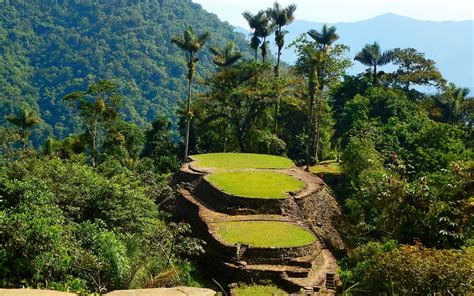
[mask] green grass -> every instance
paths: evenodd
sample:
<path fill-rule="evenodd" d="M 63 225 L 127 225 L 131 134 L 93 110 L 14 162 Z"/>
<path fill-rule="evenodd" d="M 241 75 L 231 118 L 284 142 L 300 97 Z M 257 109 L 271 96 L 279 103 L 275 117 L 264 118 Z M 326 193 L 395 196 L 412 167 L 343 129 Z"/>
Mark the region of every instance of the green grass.
<path fill-rule="evenodd" d="M 240 221 L 238 222 L 224 222 L 216 223 L 216 228 L 219 235 L 223 240 L 230 244 L 247 244 L 256 247 L 298 247 L 308 245 L 315 242 L 316 238 L 312 233 L 296 225 L 289 223 L 274 221 Z"/>
<path fill-rule="evenodd" d="M 279 172 L 263 171 L 236 171 L 234 172 L 221 172 L 212 174 L 206 177 L 209 182 L 224 192 L 230 194 L 250 198 L 277 199 L 283 199 L 288 197 L 288 192 L 295 192 L 301 190 L 304 186 L 305 183 L 291 176 Z"/>
<path fill-rule="evenodd" d="M 248 285 L 250 286 L 244 286 L 235 288 L 232 290 L 233 294 L 231 295 L 240 296 L 284 296 L 289 294 L 275 286 Z"/>
<path fill-rule="evenodd" d="M 335 161 L 324 161 L 317 165 L 310 167 L 310 171 L 315 174 L 320 175 L 328 174 L 335 175 L 340 175 L 342 171 L 341 170 L 340 164 Z"/>
<path fill-rule="evenodd" d="M 293 167 L 294 165 L 291 160 L 284 157 L 269 155 L 241 153 L 212 153 L 210 154 L 204 154 L 191 156 L 197 161 L 197 165 L 201 167 L 229 170 L 234 169 L 256 168 L 259 169 L 265 168 L 272 169 L 284 169 Z"/>

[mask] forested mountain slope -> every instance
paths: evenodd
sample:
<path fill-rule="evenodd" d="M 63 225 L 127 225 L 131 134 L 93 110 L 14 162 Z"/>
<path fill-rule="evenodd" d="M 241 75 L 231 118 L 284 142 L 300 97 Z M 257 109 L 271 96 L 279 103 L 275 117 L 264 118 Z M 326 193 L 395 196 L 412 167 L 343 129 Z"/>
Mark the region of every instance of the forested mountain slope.
<path fill-rule="evenodd" d="M 98 79 L 118 79 L 122 94 L 126 96 L 122 107 L 125 118 L 144 125 L 162 112 L 173 118 L 178 101 L 185 97 L 186 67 L 182 52 L 169 41 L 172 37 L 181 33 L 185 27 L 190 26 L 198 33 L 209 31 L 212 37 L 206 46 L 221 45 L 232 40 L 242 49 L 246 49 L 246 42 L 243 35 L 235 33 L 230 25 L 222 22 L 214 15 L 203 10 L 200 5 L 194 4 L 189 0 L 167 0 L 55 1 L 34 0 L 28 1 L 0 1 L 0 124 L 4 123 L 6 116 L 25 103 L 41 115 L 43 127 L 33 134 L 34 143 L 51 135 L 60 138 L 66 136 L 78 126 L 70 121 L 72 115 L 62 100 L 64 94 L 81 88 Z M 211 52 L 207 49 L 200 51 L 196 80 L 206 76 L 213 69 Z"/>

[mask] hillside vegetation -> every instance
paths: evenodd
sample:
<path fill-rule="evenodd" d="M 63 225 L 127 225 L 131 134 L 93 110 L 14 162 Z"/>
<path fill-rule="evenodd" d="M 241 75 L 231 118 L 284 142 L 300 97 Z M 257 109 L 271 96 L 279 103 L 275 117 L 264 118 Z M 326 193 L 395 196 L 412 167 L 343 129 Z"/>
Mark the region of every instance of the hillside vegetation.
<path fill-rule="evenodd" d="M 294 66 L 287 68 L 269 56 L 288 45 L 284 32 L 294 19 L 296 7 L 276 5 L 263 11 L 244 14 L 253 30 L 249 45 L 229 27 L 188 0 L 46 1 L 0 1 L 0 286 L 9 288 L 22 287 L 45 288 L 83 293 L 101 293 L 117 289 L 161 287 L 180 285 L 213 285 L 196 263 L 203 251 L 203 242 L 194 238 L 190 225 L 171 220 L 169 211 L 178 200 L 169 177 L 182 166 L 185 177 L 198 175 L 199 168 L 217 173 L 227 170 L 286 169 L 296 172 L 295 164 L 332 180 L 330 189 L 316 177 L 310 176 L 326 195 L 335 192 L 336 200 L 302 204 L 309 217 L 340 205 L 347 224 L 338 222 L 337 243 L 348 248 L 337 255 L 341 292 L 352 295 L 383 294 L 414 295 L 452 294 L 469 295 L 474 293 L 474 224 L 473 207 L 474 185 L 474 100 L 467 89 L 448 82 L 433 61 L 415 48 L 388 48 L 371 40 L 353 58 L 348 58 L 348 46 L 336 43 L 340 38 L 338 28 L 326 25 L 308 31 L 291 44 L 298 58 Z M 311 243 L 315 239 L 303 229 L 286 229 L 294 224 L 272 225 L 239 223 L 222 225 L 222 233 L 230 243 L 242 241 L 278 245 Z M 233 189 L 246 185 L 238 174 L 226 180 Z M 364 73 L 347 75 L 352 62 L 366 67 Z M 273 31 L 277 32 L 278 49 L 268 44 Z M 419 87 L 434 86 L 437 94 L 421 93 Z M 290 200 L 259 200 L 260 204 Z M 382 66 L 391 66 L 392 72 L 380 71 Z M 186 104 L 176 103 L 186 96 Z"/>
<path fill-rule="evenodd" d="M 42 117 L 41 128 L 34 131 L 33 140 L 37 145 L 51 135 L 62 139 L 78 129 L 78 120 L 74 120 L 76 115 L 66 108 L 63 99 L 65 94 L 85 87 L 89 84 L 101 79 L 115 79 L 120 86 L 120 91 L 126 98 L 121 106 L 121 112 L 126 119 L 142 125 L 151 122 L 161 113 L 174 120 L 178 103 L 185 98 L 186 87 L 181 82 L 186 76 L 184 56 L 170 41 L 173 36 L 177 35 L 186 27 L 191 26 L 198 32 L 210 31 L 212 37 L 209 42 L 209 46 L 222 46 L 228 41 L 234 41 L 240 49 L 247 50 L 244 35 L 235 34 L 231 26 L 218 20 L 216 16 L 205 11 L 189 0 L 156 0 L 134 1 L 110 1 L 68 1 L 66 5 L 59 1 L 0 1 L 0 123 L 5 123 L 5 117 L 26 103 Z M 200 65 L 197 70 L 197 80 L 208 76 L 213 71 L 212 54 L 207 48 L 199 53 Z"/>

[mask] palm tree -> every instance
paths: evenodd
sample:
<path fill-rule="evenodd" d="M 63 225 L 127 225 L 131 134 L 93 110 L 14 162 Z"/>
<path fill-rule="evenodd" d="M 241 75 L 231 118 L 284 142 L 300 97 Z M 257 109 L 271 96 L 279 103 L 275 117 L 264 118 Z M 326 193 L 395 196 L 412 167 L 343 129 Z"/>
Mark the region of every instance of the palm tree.
<path fill-rule="evenodd" d="M 339 39 L 339 35 L 336 34 L 336 27 L 332 26 L 323 25 L 323 26 L 320 32 L 314 29 L 309 31 L 308 35 L 314 40 L 317 51 L 313 57 L 312 61 L 314 69 L 313 71 L 317 71 L 316 76 L 318 80 L 317 86 L 318 88 L 318 97 L 316 114 L 312 113 L 312 116 L 316 115 L 316 133 L 314 141 L 316 145 L 315 150 L 315 156 L 316 162 L 319 162 L 320 139 L 322 103 L 323 101 L 323 93 L 325 85 L 324 76 L 322 72 L 326 70 L 323 67 L 323 62 L 326 57 L 329 53 L 332 47 L 332 44 Z"/>
<path fill-rule="evenodd" d="M 374 85 L 378 84 L 378 77 L 377 66 L 382 66 L 387 64 L 391 62 L 393 58 L 393 50 L 388 50 L 382 53 L 380 46 L 376 41 L 372 44 L 366 44 L 362 50 L 356 55 L 354 59 L 365 65 L 373 68 L 373 83 Z"/>
<path fill-rule="evenodd" d="M 336 27 L 332 26 L 328 27 L 325 23 L 322 27 L 321 32 L 317 32 L 319 31 L 313 29 L 308 32 L 308 35 L 312 38 L 313 38 L 316 43 L 317 46 L 327 54 L 331 47 L 333 43 L 339 39 L 339 35 L 336 34 Z"/>
<path fill-rule="evenodd" d="M 250 27 L 253 31 L 253 36 L 251 40 L 251 46 L 255 52 L 255 59 L 257 59 L 258 44 L 260 45 L 261 53 L 263 62 L 265 62 L 268 54 L 268 43 L 266 39 L 270 36 L 273 31 L 273 27 L 268 16 L 267 15 L 266 11 L 260 11 L 254 15 L 249 12 L 244 12 L 243 16 L 248 22 Z"/>
<path fill-rule="evenodd" d="M 22 145 L 22 149 L 25 150 L 28 144 L 28 140 L 31 133 L 30 129 L 34 126 L 40 122 L 40 120 L 37 116 L 32 110 L 25 108 L 21 108 L 17 114 L 12 114 L 6 117 L 7 121 L 15 125 L 18 129 L 18 135 L 20 142 Z"/>
<path fill-rule="evenodd" d="M 266 62 L 267 57 L 269 53 L 269 43 L 267 39 L 272 33 L 274 31 L 274 27 L 270 20 L 265 11 L 261 11 L 256 15 L 259 15 L 260 19 L 260 21 L 259 25 L 257 29 L 257 36 L 261 38 L 262 38 L 262 43 L 260 47 L 261 51 L 262 58 L 262 62 Z"/>
<path fill-rule="evenodd" d="M 225 48 L 220 48 L 214 47 L 210 48 L 210 49 L 214 55 L 213 62 L 218 66 L 225 70 L 237 62 L 243 56 L 241 52 L 235 50 L 235 44 L 229 41 Z M 223 152 L 226 152 L 227 137 L 228 123 L 227 119 L 225 117 L 223 126 L 222 124 L 223 132 L 223 137 L 222 135 L 223 143 L 222 141 Z"/>
<path fill-rule="evenodd" d="M 438 109 L 440 114 L 437 116 L 437 120 L 447 123 L 454 124 L 463 124 L 467 126 L 472 126 L 474 105 L 474 98 L 469 96 L 470 92 L 470 88 L 457 87 L 454 83 L 450 83 L 445 89 L 443 93 L 438 95 L 433 96 L 434 107 Z"/>
<path fill-rule="evenodd" d="M 276 28 L 275 31 L 275 40 L 277 47 L 277 63 L 275 67 L 275 74 L 278 78 L 281 56 L 281 51 L 284 46 L 285 41 L 284 37 L 287 32 L 282 29 L 283 27 L 288 25 L 292 23 L 295 18 L 294 13 L 296 9 L 296 5 L 292 4 L 284 8 L 283 9 L 278 2 L 274 2 L 273 8 L 268 9 L 267 14 L 272 22 L 272 26 Z"/>
<path fill-rule="evenodd" d="M 308 50 L 306 54 L 309 66 L 308 79 L 308 87 L 310 103 L 309 128 L 309 134 L 307 139 L 306 154 L 306 170 L 309 171 L 310 157 L 315 140 L 315 104 L 316 92 L 319 91 L 319 79 L 318 72 L 319 65 L 321 65 L 323 60 L 323 56 L 322 51 L 318 51 Z M 319 156 L 316 152 L 316 158 Z"/>
<path fill-rule="evenodd" d="M 284 8 L 283 9 L 278 2 L 274 2 L 273 8 L 267 9 L 267 14 L 271 21 L 274 28 L 275 26 L 275 42 L 277 46 L 277 62 L 274 68 L 275 76 L 278 77 L 279 75 L 281 56 L 281 51 L 284 46 L 285 42 L 284 38 L 287 32 L 281 28 L 292 23 L 295 18 L 294 13 L 296 9 L 296 5 L 292 4 Z M 274 127 L 274 132 L 276 135 L 278 128 L 278 119 L 280 99 L 278 98 L 275 104 Z"/>
<path fill-rule="evenodd" d="M 236 63 L 243 56 L 241 52 L 236 50 L 235 47 L 235 43 L 231 42 L 228 42 L 225 48 L 211 47 L 210 49 L 214 56 L 213 60 L 214 64 L 220 67 L 226 68 Z"/>
<path fill-rule="evenodd" d="M 261 43 L 261 41 L 257 33 L 257 29 L 258 29 L 262 20 L 261 21 L 262 16 L 259 14 L 254 15 L 250 12 L 247 11 L 242 14 L 245 19 L 246 19 L 248 23 L 250 28 L 253 30 L 250 46 L 254 51 L 254 56 L 256 61 L 258 58 L 258 49 Z"/>
<path fill-rule="evenodd" d="M 186 114 L 187 118 L 186 129 L 185 148 L 184 157 L 184 161 L 186 161 L 188 157 L 189 147 L 189 138 L 191 118 L 192 116 L 190 109 L 192 97 L 192 85 L 193 79 L 195 72 L 196 64 L 199 60 L 196 56 L 197 52 L 201 49 L 210 37 L 210 33 L 206 32 L 200 35 L 196 35 L 193 30 L 192 27 L 188 27 L 183 33 L 183 35 L 174 37 L 171 41 L 184 51 L 187 53 L 188 65 L 188 93 Z"/>

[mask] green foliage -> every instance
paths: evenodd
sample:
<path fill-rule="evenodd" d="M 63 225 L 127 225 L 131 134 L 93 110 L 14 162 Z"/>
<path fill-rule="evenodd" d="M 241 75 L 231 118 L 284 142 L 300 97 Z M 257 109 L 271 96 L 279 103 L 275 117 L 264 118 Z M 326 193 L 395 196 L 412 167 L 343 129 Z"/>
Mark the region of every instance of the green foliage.
<path fill-rule="evenodd" d="M 380 46 L 376 41 L 372 44 L 366 44 L 362 50 L 355 56 L 354 60 L 358 61 L 364 65 L 373 68 L 372 75 L 372 81 L 373 85 L 378 85 L 378 78 L 381 73 L 377 72 L 377 67 L 385 65 L 391 62 L 394 58 L 394 50 L 389 50 L 382 52 Z"/>
<path fill-rule="evenodd" d="M 473 124 L 474 104 L 473 98 L 469 96 L 470 92 L 470 88 L 461 88 L 452 83 L 451 83 L 444 88 L 442 93 L 433 96 L 427 100 L 425 106 L 431 118 L 432 118 L 436 121 L 447 123 L 464 125 L 472 128 Z"/>
<path fill-rule="evenodd" d="M 235 45 L 233 42 L 229 42 L 224 48 L 214 47 L 210 48 L 211 51 L 214 55 L 213 61 L 217 66 L 226 68 L 227 67 L 231 66 L 236 63 L 236 62 L 242 58 L 243 54 L 235 49 Z"/>
<path fill-rule="evenodd" d="M 282 7 L 278 2 L 275 2 L 272 8 L 269 8 L 266 13 L 272 23 L 272 27 L 275 27 L 275 43 L 277 46 L 277 62 L 274 68 L 275 74 L 278 77 L 280 72 L 280 67 L 281 51 L 285 44 L 284 38 L 288 31 L 283 30 L 283 27 L 290 25 L 294 21 L 295 17 L 296 6 L 295 4 L 291 4 L 286 7 Z"/>
<path fill-rule="evenodd" d="M 310 169 L 311 172 L 319 176 L 330 175 L 336 176 L 341 174 L 342 172 L 340 164 L 334 161 L 324 161 L 317 165 L 312 166 Z"/>
<path fill-rule="evenodd" d="M 12 162 L 0 168 L 0 271 L 2 286 L 7 287 L 29 286 L 34 287 L 43 287 L 80 292 L 102 292 L 119 289 L 161 286 L 192 283 L 188 264 L 180 259 L 181 254 L 197 254 L 203 251 L 200 242 L 186 237 L 190 229 L 184 225 L 169 228 L 160 220 L 155 200 L 159 185 L 149 184 L 139 175 L 118 163 L 104 162 L 94 169 L 84 163 L 85 159 L 67 160 L 30 157 L 32 158 Z"/>
<path fill-rule="evenodd" d="M 28 144 L 31 133 L 31 129 L 41 121 L 33 111 L 25 107 L 22 107 L 17 114 L 12 114 L 7 116 L 5 119 L 15 127 L 15 136 L 18 140 L 22 147 L 24 151 Z"/>
<path fill-rule="evenodd" d="M 107 80 L 102 80 L 88 86 L 87 91 L 77 91 L 66 95 L 65 99 L 68 103 L 79 115 L 85 130 L 86 138 L 86 142 L 90 150 L 92 165 L 96 166 L 97 159 L 102 143 L 111 139 L 105 139 L 105 134 L 109 133 L 113 129 L 118 117 L 118 108 L 122 100 L 118 92 L 118 86 L 112 82 Z"/>
<path fill-rule="evenodd" d="M 424 54 L 419 52 L 413 48 L 409 48 L 403 49 L 397 48 L 393 50 L 392 63 L 398 66 L 398 69 L 392 74 L 394 77 L 395 83 L 409 91 L 410 85 L 423 85 L 434 86 L 440 88 L 444 86 L 446 82 L 437 68 L 434 61 L 424 57 Z"/>
<path fill-rule="evenodd" d="M 152 128 L 145 132 L 145 142 L 142 153 L 142 156 L 150 158 L 153 161 L 158 172 L 169 173 L 177 170 L 179 166 L 178 153 L 177 148 L 171 133 L 171 123 L 165 116 L 159 116 L 152 124 Z"/>
<path fill-rule="evenodd" d="M 285 100 L 290 94 L 290 85 L 288 80 L 275 77 L 270 64 L 247 61 L 238 64 L 216 73 L 205 82 L 209 90 L 195 101 L 193 108 L 195 117 L 196 135 L 192 151 L 196 153 L 222 151 L 221 147 L 226 146 L 226 151 L 232 151 L 281 154 L 285 149 L 284 144 L 277 138 L 268 136 L 271 125 L 273 113 L 270 109 L 276 102 L 276 97 Z M 220 147 L 215 145 L 216 142 L 223 143 Z"/>
<path fill-rule="evenodd" d="M 405 245 L 397 246 L 393 241 L 385 244 L 369 243 L 350 252 L 348 258 L 343 260 L 343 276 L 347 286 L 360 282 L 360 293 L 354 292 L 349 295 L 362 295 L 384 293 L 402 295 L 430 295 L 436 293 L 448 293 L 462 295 L 467 295 L 473 292 L 474 271 L 473 266 L 474 251 L 471 247 L 460 250 L 441 250 L 426 248 L 419 244 L 411 246 Z"/>
<path fill-rule="evenodd" d="M 247 21 L 250 27 L 253 31 L 253 36 L 251 40 L 250 46 L 255 52 L 255 60 L 257 60 L 257 52 L 260 47 L 262 57 L 262 61 L 264 64 L 269 53 L 269 43 L 266 39 L 271 35 L 275 28 L 273 24 L 267 11 L 262 10 L 254 14 L 247 11 L 242 14 Z"/>
<path fill-rule="evenodd" d="M 308 89 L 307 93 L 308 99 L 308 131 L 306 149 L 306 162 L 307 170 L 312 162 L 313 156 L 316 163 L 320 161 L 323 149 L 321 149 L 323 145 L 325 136 L 330 138 L 332 133 L 331 127 L 333 123 L 330 116 L 330 109 L 327 103 L 326 96 L 326 88 L 331 86 L 336 83 L 345 71 L 352 64 L 345 56 L 348 50 L 345 45 L 332 45 L 339 37 L 335 32 L 337 28 L 324 25 L 320 32 L 313 30 L 307 33 L 314 41 L 308 40 L 306 34 L 304 34 L 292 44 L 296 49 L 298 57 L 295 67 L 296 71 L 304 76 L 307 81 Z"/>
<path fill-rule="evenodd" d="M 352 180 L 358 180 L 360 175 L 365 171 L 379 170 L 382 169 L 382 164 L 380 155 L 376 149 L 374 143 L 370 139 L 364 138 L 352 138 L 349 142 L 342 155 L 342 167 L 345 175 L 346 175 Z"/>
<path fill-rule="evenodd" d="M 405 243 L 412 243 L 414 239 L 419 239 L 424 245 L 443 247 L 460 247 L 472 234 L 470 219 L 465 220 L 468 211 L 467 202 L 470 193 L 468 177 L 458 174 L 452 167 L 457 161 L 462 168 L 462 162 L 471 159 L 471 152 L 466 148 L 465 134 L 462 128 L 456 126 L 433 122 L 424 114 L 416 103 L 411 100 L 401 91 L 390 89 L 370 87 L 345 103 L 344 110 L 339 120 L 338 126 L 343 137 L 342 169 L 351 182 L 351 189 L 346 204 L 351 219 L 356 227 L 355 240 L 371 238 L 388 239 L 396 239 Z M 448 194 L 445 190 L 450 185 L 455 194 Z M 464 170 L 470 171 L 468 163 Z"/>
<path fill-rule="evenodd" d="M 176 36 L 171 39 L 171 42 L 178 46 L 181 49 L 186 52 L 187 58 L 187 63 L 188 73 L 187 77 L 188 81 L 188 94 L 186 106 L 186 131 L 184 136 L 185 140 L 185 149 L 183 161 L 187 161 L 189 150 L 190 127 L 192 116 L 191 108 L 192 96 L 192 86 L 194 75 L 195 77 L 197 63 L 199 60 L 196 56 L 199 50 L 203 48 L 203 47 L 210 37 L 210 33 L 208 32 L 203 33 L 200 35 L 196 35 L 191 27 L 189 27 L 184 31 L 182 36 Z"/>
<path fill-rule="evenodd" d="M 77 131 L 79 121 L 70 119 L 74 115 L 61 100 L 65 94 L 84 89 L 95 81 L 118 78 L 115 82 L 120 85 L 120 93 L 124 98 L 121 113 L 125 119 L 141 126 L 153 121 L 162 112 L 174 122 L 176 103 L 184 98 L 187 90 L 182 84 L 187 74 L 185 70 L 186 63 L 177 49 L 168 41 L 188 26 L 200 32 L 210 31 L 214 37 L 209 42 L 209 46 L 223 46 L 229 41 L 233 41 L 241 51 L 247 48 L 244 36 L 236 33 L 230 25 L 222 22 L 214 15 L 206 12 L 199 5 L 187 0 L 166 0 L 126 1 L 119 3 L 104 1 L 73 1 L 65 5 L 61 2 L 35 0 L 31 1 L 3 1 L 0 13 L 0 113 L 0 124 L 5 124 L 4 116 L 12 113 L 22 105 L 27 105 L 46 122 L 31 136 L 36 147 L 49 137 L 62 139 Z M 197 69 L 196 78 L 206 78 L 213 69 L 212 53 L 204 49 L 199 55 L 201 67 Z"/>

